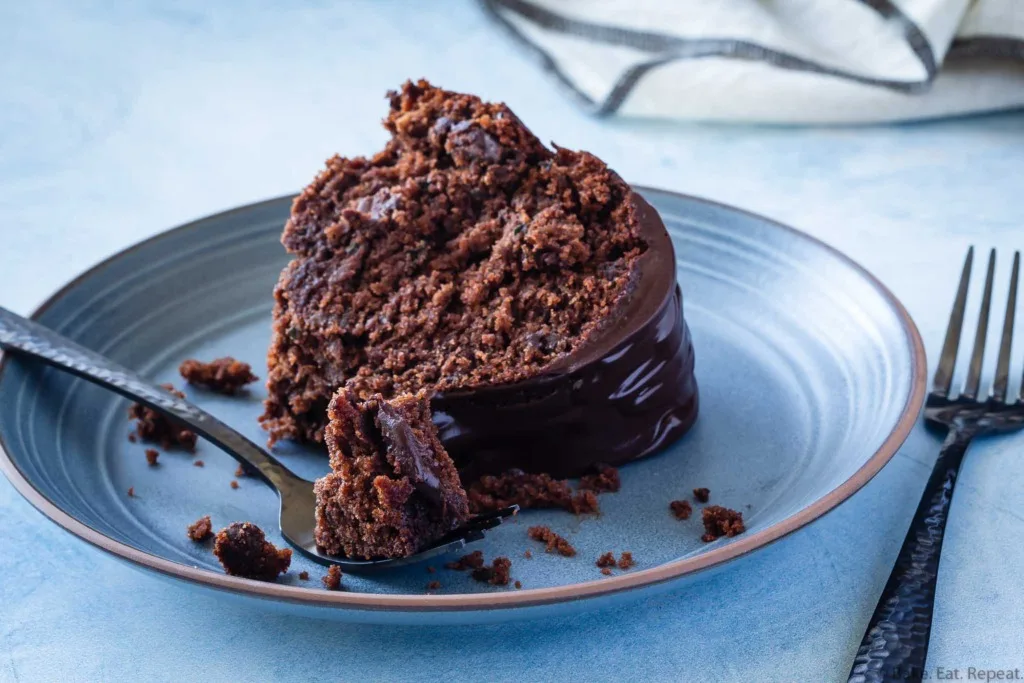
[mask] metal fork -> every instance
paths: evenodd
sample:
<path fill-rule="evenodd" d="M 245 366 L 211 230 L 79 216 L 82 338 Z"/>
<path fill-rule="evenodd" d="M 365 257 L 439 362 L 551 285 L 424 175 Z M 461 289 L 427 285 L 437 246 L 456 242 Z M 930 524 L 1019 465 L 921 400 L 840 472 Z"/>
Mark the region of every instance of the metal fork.
<path fill-rule="evenodd" d="M 974 346 L 963 390 L 954 398 L 950 393 L 963 322 L 974 253 L 972 246 L 967 254 L 941 354 L 925 409 L 926 424 L 932 429 L 947 430 L 947 435 L 891 574 L 883 591 L 857 653 L 848 681 L 852 683 L 918 680 L 923 678 L 931 627 L 940 553 L 954 487 L 967 448 L 975 437 L 1016 431 L 1024 427 L 1024 385 L 1015 401 L 1007 401 L 1013 331 L 1020 266 L 1020 252 L 1014 254 L 1009 293 L 993 385 L 987 399 L 978 399 L 991 303 L 996 256 L 995 249 L 990 253 Z"/>

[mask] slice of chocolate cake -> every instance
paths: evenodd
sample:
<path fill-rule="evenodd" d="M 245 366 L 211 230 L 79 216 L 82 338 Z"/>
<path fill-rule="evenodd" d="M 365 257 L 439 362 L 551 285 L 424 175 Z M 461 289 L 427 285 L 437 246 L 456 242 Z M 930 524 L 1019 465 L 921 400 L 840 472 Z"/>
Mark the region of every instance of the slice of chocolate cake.
<path fill-rule="evenodd" d="M 318 547 L 330 554 L 365 559 L 403 557 L 415 553 L 466 521 L 469 515 L 467 498 L 454 465 L 438 439 L 426 397 L 405 395 L 386 402 L 379 396 L 360 402 L 353 391 L 342 388 L 331 401 L 325 435 L 333 471 L 314 484 L 317 501 L 315 537 Z"/>
<path fill-rule="evenodd" d="M 373 158 L 331 158 L 323 172 L 296 198 L 281 241 L 295 259 L 284 269 L 276 289 L 273 336 L 268 356 L 268 397 L 261 421 L 271 437 L 323 441 L 329 400 L 343 386 L 356 401 L 432 390 L 433 418 L 443 442 L 466 482 L 513 468 L 565 477 L 587 473 L 598 463 L 616 465 L 656 450 L 686 432 L 698 413 L 692 349 L 683 318 L 672 244 L 656 212 L 604 163 L 589 153 L 546 148 L 504 104 L 485 103 L 476 97 L 445 91 L 419 80 L 390 95 L 390 110 L 384 124 L 392 138 Z"/>

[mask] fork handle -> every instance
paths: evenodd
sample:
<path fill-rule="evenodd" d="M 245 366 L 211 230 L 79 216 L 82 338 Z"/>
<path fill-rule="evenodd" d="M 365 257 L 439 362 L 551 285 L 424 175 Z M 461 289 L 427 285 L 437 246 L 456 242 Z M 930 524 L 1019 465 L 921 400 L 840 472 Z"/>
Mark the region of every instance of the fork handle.
<path fill-rule="evenodd" d="M 0 307 L 0 347 L 29 356 L 111 390 L 164 414 L 201 435 L 222 448 L 240 462 L 244 462 L 256 469 L 261 478 L 279 490 L 301 480 L 274 458 L 265 452 L 240 433 L 191 403 L 173 396 L 165 390 L 109 359 L 39 324 Z"/>
<path fill-rule="evenodd" d="M 848 679 L 849 683 L 866 683 L 913 680 L 922 680 L 929 641 L 941 548 L 954 489 L 965 452 L 974 435 L 968 431 L 953 427 L 943 445 L 893 569 L 882 593 L 858 650 Z"/>

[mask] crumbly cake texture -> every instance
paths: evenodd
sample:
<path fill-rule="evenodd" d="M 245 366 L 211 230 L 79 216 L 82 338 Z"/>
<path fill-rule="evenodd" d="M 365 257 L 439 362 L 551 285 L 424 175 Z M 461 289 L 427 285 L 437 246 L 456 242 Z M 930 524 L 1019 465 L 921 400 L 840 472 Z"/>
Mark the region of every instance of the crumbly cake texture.
<path fill-rule="evenodd" d="M 330 403 L 326 437 L 332 472 L 316 482 L 314 488 L 317 498 L 315 538 L 319 547 L 327 553 L 355 558 L 402 557 L 413 554 L 462 524 L 469 516 L 467 499 L 455 467 L 438 439 L 426 395 L 404 395 L 387 402 L 379 396 L 360 402 L 353 390 L 342 388 Z"/>
<path fill-rule="evenodd" d="M 484 559 L 482 551 L 476 550 L 454 561 L 449 562 L 445 564 L 445 568 L 458 571 L 463 571 L 471 569 L 477 569 L 482 567 L 484 563 Z"/>
<path fill-rule="evenodd" d="M 336 591 L 341 589 L 343 574 L 339 566 L 337 565 L 331 565 L 328 570 L 327 574 L 322 578 L 322 582 L 326 589 Z"/>
<path fill-rule="evenodd" d="M 470 511 L 475 514 L 502 509 L 514 504 L 524 509 L 561 508 L 578 515 L 589 514 L 598 514 L 600 510 L 598 498 L 593 488 L 574 492 L 568 480 L 557 480 L 546 474 L 534 474 L 515 469 L 498 476 L 484 475 L 470 485 L 467 491 Z M 618 482 L 618 474 L 615 470 L 614 479 Z M 590 486 L 598 486 L 595 479 Z"/>
<path fill-rule="evenodd" d="M 214 553 L 224 568 L 227 574 L 266 581 L 275 580 L 279 574 L 286 572 L 291 563 L 292 549 L 279 549 L 266 540 L 264 532 L 257 526 L 249 522 L 236 522 L 220 530 L 215 537 Z"/>
<path fill-rule="evenodd" d="M 669 503 L 669 507 L 676 519 L 681 520 L 688 520 L 692 514 L 693 509 L 691 503 L 685 500 L 674 500 Z"/>
<path fill-rule="evenodd" d="M 620 570 L 627 570 L 635 566 L 635 562 L 633 558 L 632 553 L 628 551 L 623 551 L 620 555 L 617 565 Z"/>
<path fill-rule="evenodd" d="M 710 542 L 722 537 L 733 537 L 745 531 L 742 513 L 722 506 L 710 505 L 702 509 L 702 520 L 705 532 L 701 539 L 705 542 Z"/>
<path fill-rule="evenodd" d="M 504 586 L 509 584 L 511 579 L 510 572 L 512 564 L 511 560 L 506 557 L 496 557 L 490 566 L 484 565 L 472 571 L 472 578 L 478 582 Z"/>
<path fill-rule="evenodd" d="M 202 542 L 213 536 L 211 516 L 207 515 L 200 518 L 187 527 L 187 534 L 190 539 L 196 542 Z"/>
<path fill-rule="evenodd" d="M 179 448 L 191 453 L 195 451 L 197 437 L 195 433 L 178 425 L 163 414 L 145 406 L 139 403 L 134 403 L 129 409 L 129 418 L 135 420 L 135 435 L 144 442 L 156 443 L 165 449 Z M 162 384 L 161 387 L 178 398 L 185 398 L 184 394 L 176 389 L 170 384 Z M 129 440 L 134 442 L 133 435 L 129 435 Z"/>
<path fill-rule="evenodd" d="M 610 568 L 616 566 L 616 560 L 613 552 L 609 551 L 601 555 L 595 563 L 598 568 Z"/>
<path fill-rule="evenodd" d="M 528 529 L 528 536 L 532 539 L 544 543 L 546 552 L 551 553 L 556 553 L 565 557 L 573 557 L 577 554 L 575 549 L 568 540 L 556 533 L 548 527 L 544 526 L 533 526 Z"/>
<path fill-rule="evenodd" d="M 382 151 L 370 158 L 330 158 L 324 171 L 295 199 L 281 242 L 294 257 L 276 286 L 273 336 L 268 355 L 268 397 L 261 421 L 271 437 L 322 441 L 328 404 L 337 388 L 345 386 L 363 400 L 379 393 L 386 398 L 423 389 L 452 390 L 515 382 L 532 377 L 586 343 L 630 299 L 637 277 L 637 259 L 646 249 L 629 186 L 593 154 L 545 147 L 504 104 L 485 103 L 473 96 L 449 92 L 419 80 L 389 94 L 391 108 L 383 124 L 392 136 Z"/>
<path fill-rule="evenodd" d="M 222 357 L 209 362 L 204 362 L 194 359 L 186 359 L 179 367 L 179 373 L 189 384 L 202 386 L 212 391 L 227 395 L 235 395 L 245 386 L 259 379 L 252 373 L 250 365 L 230 357 Z"/>
<path fill-rule="evenodd" d="M 597 472 L 592 474 L 584 475 L 580 480 L 579 488 L 594 491 L 598 493 L 611 492 L 618 492 L 621 487 L 621 482 L 619 472 L 617 468 L 605 465 L 597 466 Z"/>

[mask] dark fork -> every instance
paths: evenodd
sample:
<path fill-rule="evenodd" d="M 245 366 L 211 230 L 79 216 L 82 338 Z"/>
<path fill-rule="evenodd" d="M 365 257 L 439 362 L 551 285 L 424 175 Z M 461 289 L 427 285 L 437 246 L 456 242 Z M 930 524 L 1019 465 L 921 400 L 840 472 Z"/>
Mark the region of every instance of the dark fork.
<path fill-rule="evenodd" d="M 994 380 L 989 397 L 978 399 L 991 302 L 996 253 L 994 249 L 990 254 L 973 351 L 962 391 L 954 398 L 950 393 L 964 316 L 973 260 L 972 246 L 967 254 L 941 354 L 925 409 L 925 421 L 930 428 L 947 430 L 947 435 L 891 574 L 882 593 L 856 656 L 848 681 L 852 683 L 919 680 L 923 678 L 931 627 L 940 553 L 953 491 L 966 450 L 975 437 L 1012 432 L 1024 428 L 1024 384 L 1015 401 L 1007 401 L 1013 331 L 1020 266 L 1020 252 L 1014 254 L 1010 286 Z"/>
<path fill-rule="evenodd" d="M 275 458 L 241 434 L 208 413 L 95 352 L 89 350 L 45 327 L 0 307 L 0 347 L 34 358 L 114 391 L 164 414 L 209 440 L 240 462 L 249 465 L 263 481 L 278 492 L 280 504 L 279 526 L 283 537 L 301 553 L 323 564 L 337 564 L 353 572 L 384 569 L 418 562 L 462 549 L 466 544 L 483 538 L 486 530 L 493 528 L 518 511 L 516 505 L 476 517 L 420 552 L 408 557 L 372 560 L 352 559 L 324 554 L 317 548 L 313 534 L 315 499 L 312 482 L 297 476 Z"/>

